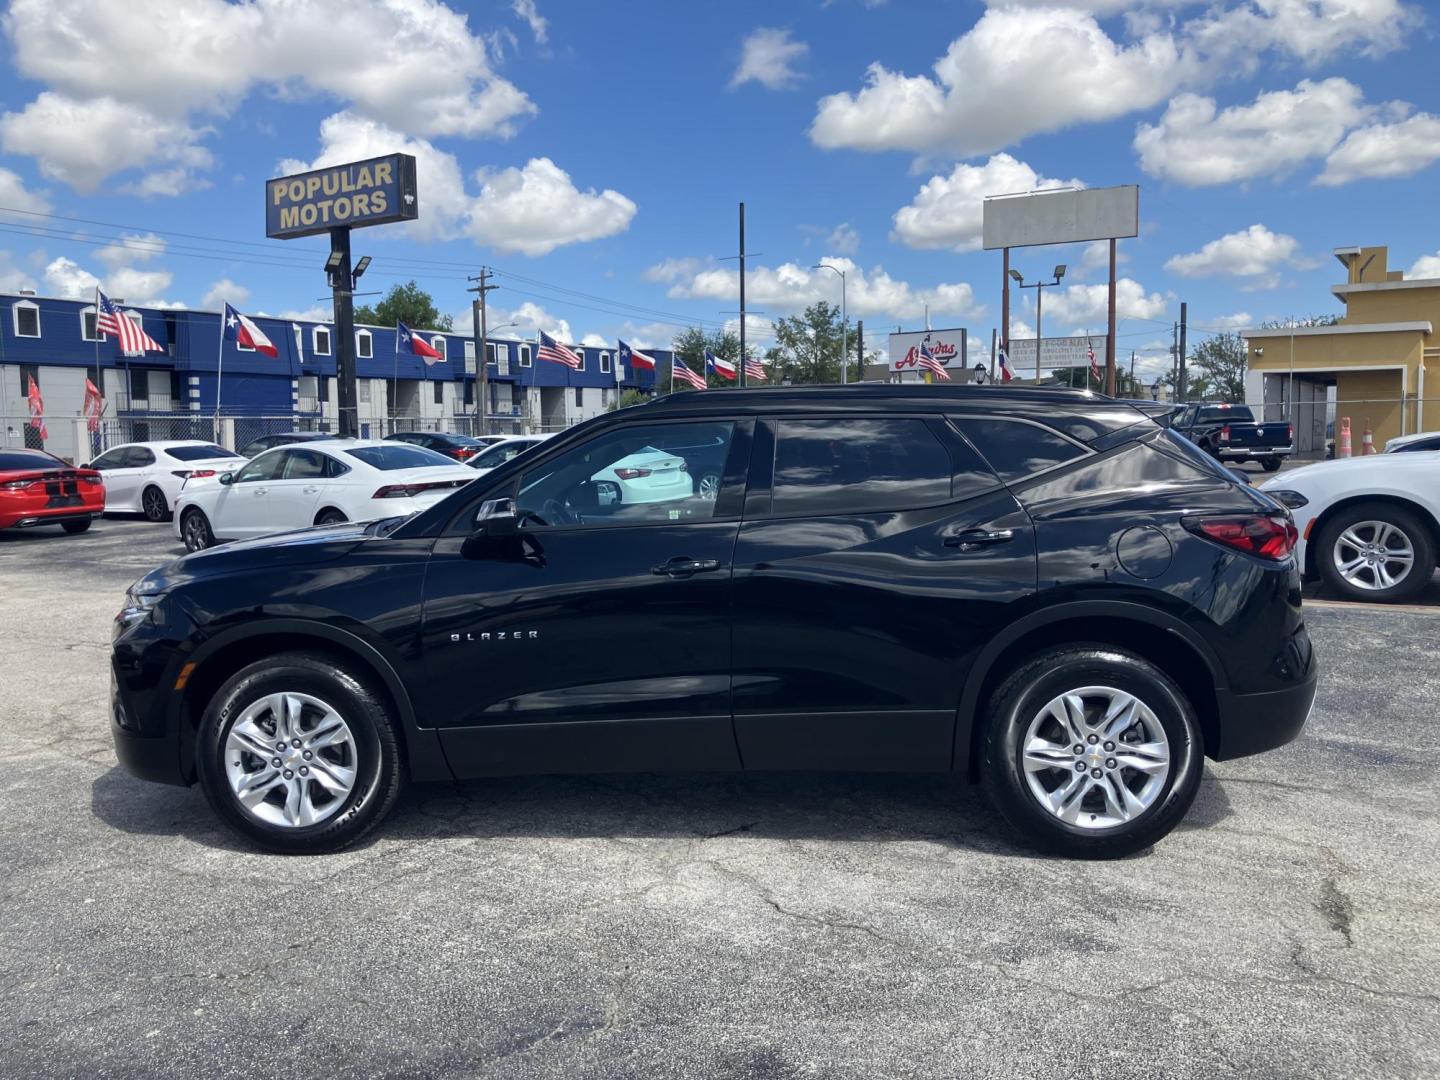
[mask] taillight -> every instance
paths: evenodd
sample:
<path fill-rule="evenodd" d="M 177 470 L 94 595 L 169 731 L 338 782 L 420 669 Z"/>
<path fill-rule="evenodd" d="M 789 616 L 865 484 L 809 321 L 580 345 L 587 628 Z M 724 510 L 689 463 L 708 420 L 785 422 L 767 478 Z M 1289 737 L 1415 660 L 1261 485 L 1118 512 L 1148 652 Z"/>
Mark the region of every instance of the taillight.
<path fill-rule="evenodd" d="M 1292 442 L 1294 438 L 1294 432 L 1293 425 L 1287 425 L 1287 441 Z"/>
<path fill-rule="evenodd" d="M 372 497 L 377 499 L 390 498 L 408 498 L 419 492 L 422 488 L 417 485 L 387 485 L 378 489 Z"/>
<path fill-rule="evenodd" d="M 1192 532 L 1245 553 L 1277 561 L 1289 557 L 1298 539 L 1298 532 L 1288 515 L 1247 515 L 1236 517 L 1212 517 L 1187 519 L 1184 524 Z"/>
<path fill-rule="evenodd" d="M 469 459 L 478 452 L 472 448 L 457 448 L 454 453 L 455 458 L 462 461 Z"/>
<path fill-rule="evenodd" d="M 197 470 L 173 470 L 173 475 L 186 479 L 196 479 L 216 476 L 216 470 L 210 469 L 199 469 Z"/>
<path fill-rule="evenodd" d="M 30 486 L 39 481 L 23 480 L 6 482 L 0 485 L 0 490 L 13 491 L 22 491 L 27 490 Z"/>
<path fill-rule="evenodd" d="M 1231 436 L 1229 427 L 1226 425 L 1221 428 L 1219 437 L 1220 441 L 1225 442 L 1230 441 Z"/>
<path fill-rule="evenodd" d="M 102 485 L 103 479 L 99 474 L 87 475 L 79 475 L 79 482 L 91 485 Z"/>
<path fill-rule="evenodd" d="M 615 471 L 618 478 L 622 480 L 630 480 L 652 475 L 652 470 L 644 468 L 617 468 Z"/>

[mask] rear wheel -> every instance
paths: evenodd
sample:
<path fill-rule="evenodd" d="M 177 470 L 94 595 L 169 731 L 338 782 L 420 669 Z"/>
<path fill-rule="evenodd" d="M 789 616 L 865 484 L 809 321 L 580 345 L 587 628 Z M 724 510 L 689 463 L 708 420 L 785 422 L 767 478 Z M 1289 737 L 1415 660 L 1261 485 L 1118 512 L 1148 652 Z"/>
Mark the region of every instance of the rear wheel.
<path fill-rule="evenodd" d="M 90 528 L 92 519 L 86 517 L 85 519 L 75 520 L 62 522 L 62 529 L 69 534 L 76 534 L 85 532 Z"/>
<path fill-rule="evenodd" d="M 1277 456 L 1271 456 L 1262 460 L 1262 470 L 1266 472 L 1275 472 L 1279 470 L 1283 460 Z"/>
<path fill-rule="evenodd" d="M 203 512 L 197 508 L 191 507 L 182 513 L 181 524 L 181 531 L 183 542 L 188 552 L 196 552 L 214 545 L 215 539 L 208 520 Z"/>
<path fill-rule="evenodd" d="M 346 522 L 348 519 L 342 512 L 333 508 L 327 508 L 317 516 L 315 524 L 319 526 L 333 525 Z"/>
<path fill-rule="evenodd" d="M 397 798 L 402 781 L 398 738 L 384 698 L 363 677 L 327 657 L 298 651 L 265 658 L 241 670 L 222 686 L 206 709 L 197 738 L 197 769 L 203 790 L 216 813 L 228 826 L 258 846 L 282 853 L 320 853 L 338 850 L 355 842 L 382 819 Z"/>
<path fill-rule="evenodd" d="M 701 498 L 712 502 L 717 498 L 721 485 L 721 477 L 718 472 L 712 469 L 705 471 L 695 479 L 695 494 Z"/>
<path fill-rule="evenodd" d="M 992 697 L 985 719 L 982 777 L 988 793 L 1003 816 L 1034 846 L 1064 855 L 1089 858 L 1120 857 L 1144 849 L 1168 834 L 1181 820 L 1195 797 L 1203 764 L 1203 745 L 1193 707 L 1178 686 L 1155 665 L 1129 652 L 1101 645 L 1049 649 L 1014 670 Z"/>
<path fill-rule="evenodd" d="M 1392 504 L 1374 501 L 1347 508 L 1325 523 L 1319 533 L 1315 556 L 1316 564 L 1325 583 L 1346 599 L 1394 603 L 1415 597 L 1431 581 L 1436 565 L 1435 545 L 1430 531 L 1414 512 Z"/>
<path fill-rule="evenodd" d="M 145 488 L 142 494 L 141 507 L 146 520 L 153 522 L 162 522 L 169 517 L 170 511 L 165 495 L 161 489 L 153 485 Z"/>

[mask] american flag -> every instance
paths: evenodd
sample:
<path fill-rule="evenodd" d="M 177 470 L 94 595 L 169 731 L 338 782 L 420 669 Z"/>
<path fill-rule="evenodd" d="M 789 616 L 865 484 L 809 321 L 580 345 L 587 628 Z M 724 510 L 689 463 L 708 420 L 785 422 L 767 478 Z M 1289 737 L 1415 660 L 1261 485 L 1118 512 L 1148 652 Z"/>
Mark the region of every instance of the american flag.
<path fill-rule="evenodd" d="M 949 376 L 943 364 L 939 362 L 930 350 L 928 341 L 923 341 L 920 346 L 917 366 L 932 373 L 937 378 L 949 381 Z"/>
<path fill-rule="evenodd" d="M 768 376 L 762 363 L 758 360 L 753 358 L 747 357 L 745 361 L 745 372 L 747 379 L 757 379 L 763 381 L 767 380 Z"/>
<path fill-rule="evenodd" d="M 1102 378 L 1102 374 L 1097 364 L 1095 352 L 1093 348 L 1093 341 L 1087 341 L 1087 351 L 1091 374 L 1098 380 Z"/>
<path fill-rule="evenodd" d="M 696 389 L 702 390 L 707 388 L 705 377 L 689 369 L 678 355 L 672 355 L 672 386 L 675 379 L 686 383 Z"/>
<path fill-rule="evenodd" d="M 96 293 L 97 320 L 96 324 L 97 332 L 112 335 L 116 338 L 121 352 L 125 355 L 134 356 L 149 352 L 166 352 L 165 348 L 153 340 L 136 321 L 119 312 L 111 300 L 97 288 Z"/>
<path fill-rule="evenodd" d="M 542 331 L 539 331 L 539 346 L 536 354 L 538 359 L 561 364 L 573 369 L 578 369 L 583 366 L 583 362 L 579 356 L 569 348 L 559 343 Z"/>

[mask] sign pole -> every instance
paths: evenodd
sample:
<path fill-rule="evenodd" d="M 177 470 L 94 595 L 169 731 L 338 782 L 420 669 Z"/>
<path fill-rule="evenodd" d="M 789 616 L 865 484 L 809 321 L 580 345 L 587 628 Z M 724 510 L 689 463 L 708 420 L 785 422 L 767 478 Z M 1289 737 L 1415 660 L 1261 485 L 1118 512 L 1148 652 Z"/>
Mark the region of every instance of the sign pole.
<path fill-rule="evenodd" d="M 358 433 L 355 340 L 350 240 L 350 228 L 346 226 L 330 228 L 332 258 L 338 258 L 338 264 L 332 272 L 331 281 L 336 328 L 339 339 L 336 350 L 339 422 L 339 434 L 343 437 L 355 437 Z"/>
<path fill-rule="evenodd" d="M 1117 240 L 1111 237 L 1109 245 L 1108 313 L 1105 376 L 1104 392 L 1113 398 L 1116 394 L 1116 338 Z"/>
<path fill-rule="evenodd" d="M 220 421 L 221 399 L 223 381 L 223 358 L 226 328 L 225 323 L 225 311 L 226 303 L 222 298 L 222 310 L 217 321 L 219 331 L 217 349 L 217 363 L 216 396 L 213 421 L 213 430 L 214 440 L 218 442 L 220 438 Z"/>

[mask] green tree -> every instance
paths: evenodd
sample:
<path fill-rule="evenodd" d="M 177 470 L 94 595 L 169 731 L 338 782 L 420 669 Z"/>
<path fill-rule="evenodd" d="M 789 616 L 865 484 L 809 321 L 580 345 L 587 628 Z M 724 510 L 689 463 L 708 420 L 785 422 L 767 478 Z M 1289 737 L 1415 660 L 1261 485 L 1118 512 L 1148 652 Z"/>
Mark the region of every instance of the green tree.
<path fill-rule="evenodd" d="M 1291 317 L 1283 319 L 1269 320 L 1261 324 L 1261 329 L 1282 329 L 1331 326 L 1336 325 L 1340 322 L 1340 315 L 1331 313 L 1326 314 Z"/>
<path fill-rule="evenodd" d="M 767 355 L 774 373 L 772 377 L 776 383 L 788 378 L 794 384 L 840 383 L 842 343 L 844 339 L 839 307 L 820 300 L 805 309 L 802 314 L 773 322 L 776 345 Z"/>
<path fill-rule="evenodd" d="M 638 390 L 631 389 L 623 392 L 609 404 L 608 411 L 615 411 L 644 403 L 650 400 L 650 396 Z"/>
<path fill-rule="evenodd" d="M 705 375 L 708 386 L 721 388 L 736 385 L 731 381 L 706 371 L 704 357 L 707 348 L 720 358 L 738 364 L 739 350 L 739 340 L 737 334 L 721 330 L 707 330 L 697 327 L 690 327 L 681 332 L 672 340 L 672 349 L 692 371 Z M 669 367 L 662 364 L 657 374 L 657 386 L 669 389 Z M 676 390 L 689 388 L 681 385 Z"/>
<path fill-rule="evenodd" d="M 354 314 L 355 322 L 381 326 L 393 326 L 399 321 L 416 330 L 434 330 L 449 331 L 453 329 L 453 316 L 441 315 L 429 293 L 419 287 L 413 279 L 403 285 L 395 284 L 381 301 L 373 307 L 366 305 L 356 308 Z"/>
<path fill-rule="evenodd" d="M 1187 362 L 1187 397 L 1192 399 L 1217 398 L 1232 402 L 1244 401 L 1244 379 L 1246 370 L 1247 350 L 1245 339 L 1238 332 L 1225 332 L 1211 336 L 1195 347 Z"/>

